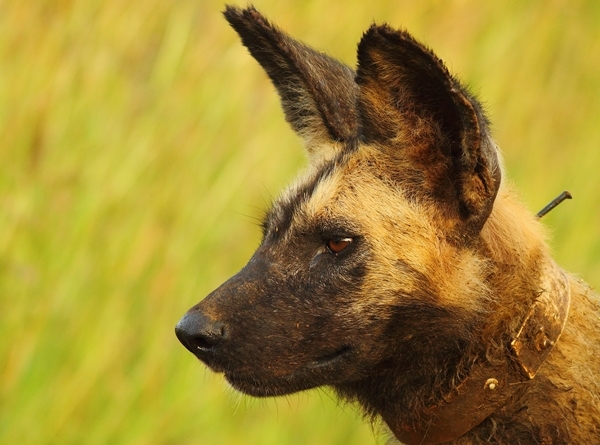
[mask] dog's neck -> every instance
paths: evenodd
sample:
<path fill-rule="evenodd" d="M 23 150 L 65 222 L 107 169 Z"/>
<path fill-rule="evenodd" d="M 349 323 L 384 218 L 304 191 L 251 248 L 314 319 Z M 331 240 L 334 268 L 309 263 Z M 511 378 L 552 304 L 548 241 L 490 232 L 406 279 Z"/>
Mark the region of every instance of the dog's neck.
<path fill-rule="evenodd" d="M 407 445 L 432 445 L 446 443 L 462 436 L 478 425 L 521 392 L 527 389 L 527 383 L 534 379 L 539 369 L 560 337 L 566 321 L 570 305 L 570 289 L 568 277 L 551 259 L 542 266 L 540 275 L 539 292 L 517 331 L 513 334 L 504 359 L 491 361 L 485 360 L 474 365 L 467 376 L 446 396 L 436 404 L 425 409 L 418 422 L 395 421 L 401 418 L 384 415 L 384 419 L 397 438 Z"/>

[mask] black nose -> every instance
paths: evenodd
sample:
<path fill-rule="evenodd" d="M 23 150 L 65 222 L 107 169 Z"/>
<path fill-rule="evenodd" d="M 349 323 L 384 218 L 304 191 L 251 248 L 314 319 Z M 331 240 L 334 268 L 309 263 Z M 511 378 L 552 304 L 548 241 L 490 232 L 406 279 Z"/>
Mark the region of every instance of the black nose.
<path fill-rule="evenodd" d="M 188 312 L 178 323 L 175 329 L 176 336 L 185 347 L 195 355 L 205 353 L 214 349 L 221 342 L 225 335 L 225 327 L 224 323 L 212 320 L 200 312 Z"/>

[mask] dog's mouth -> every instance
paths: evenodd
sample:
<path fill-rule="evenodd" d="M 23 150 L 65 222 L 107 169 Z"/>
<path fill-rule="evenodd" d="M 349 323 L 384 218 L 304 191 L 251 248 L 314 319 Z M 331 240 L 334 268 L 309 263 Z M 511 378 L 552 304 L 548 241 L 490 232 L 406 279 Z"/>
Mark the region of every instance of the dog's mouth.
<path fill-rule="evenodd" d="M 256 397 L 270 397 L 288 394 L 313 388 L 318 386 L 335 383 L 345 374 L 343 365 L 347 363 L 354 350 L 351 346 L 345 345 L 333 351 L 320 356 L 286 375 L 270 376 L 257 370 L 250 372 L 240 372 L 236 370 L 219 369 L 233 388 L 246 394 Z"/>
<path fill-rule="evenodd" d="M 343 345 L 343 346 L 331 353 L 328 353 L 324 355 L 319 357 L 307 365 L 307 369 L 320 369 L 329 367 L 337 365 L 339 362 L 344 361 L 346 357 L 352 353 L 352 347 L 348 345 Z"/>

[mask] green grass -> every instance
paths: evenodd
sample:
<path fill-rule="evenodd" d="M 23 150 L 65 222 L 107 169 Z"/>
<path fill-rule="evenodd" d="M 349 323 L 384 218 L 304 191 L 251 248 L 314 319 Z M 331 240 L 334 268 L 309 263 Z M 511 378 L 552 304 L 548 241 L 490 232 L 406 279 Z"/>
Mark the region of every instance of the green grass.
<path fill-rule="evenodd" d="M 319 390 L 266 402 L 233 394 L 220 379 L 194 360 L 178 343 L 172 331 L 181 314 L 243 265 L 260 240 L 256 220 L 269 202 L 305 161 L 300 142 L 285 124 L 276 95 L 260 68 L 248 55 L 220 15 L 224 3 L 210 0 L 78 0 L 10 0 L 0 3 L 0 444 L 378 444 L 386 438 L 365 425 L 354 407 L 339 407 L 328 391 Z M 315 0 L 303 2 L 256 0 L 254 4 L 294 35 L 354 65 L 357 39 L 373 20 L 407 28 L 428 44 L 483 98 L 493 120 L 495 136 L 504 152 L 507 171 L 534 212 L 565 188 L 575 196 L 545 218 L 553 233 L 553 247 L 560 263 L 598 286 L 600 277 L 600 3 L 592 1 L 383 1 L 357 2 Z"/>

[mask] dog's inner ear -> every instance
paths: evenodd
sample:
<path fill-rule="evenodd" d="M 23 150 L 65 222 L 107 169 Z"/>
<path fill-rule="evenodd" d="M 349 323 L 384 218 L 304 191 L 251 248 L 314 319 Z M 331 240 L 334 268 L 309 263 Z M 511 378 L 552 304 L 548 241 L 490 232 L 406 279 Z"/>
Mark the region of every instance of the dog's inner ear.
<path fill-rule="evenodd" d="M 263 67 L 279 93 L 286 118 L 293 128 L 305 141 L 311 159 L 332 157 L 341 144 L 357 134 L 358 122 L 356 107 L 358 88 L 355 82 L 355 72 L 344 64 L 295 40 L 273 25 L 251 6 L 244 10 L 228 5 L 224 13 L 227 20 L 238 33 L 251 54 Z"/>
<path fill-rule="evenodd" d="M 390 160 L 389 169 L 391 174 L 416 196 L 425 193 L 437 203 L 447 215 L 459 221 L 461 230 L 478 231 L 489 215 L 500 181 L 500 170 L 495 148 L 487 134 L 486 121 L 479 106 L 450 74 L 440 59 L 405 32 L 374 25 L 364 35 L 359 45 L 357 79 L 360 89 L 358 104 L 361 125 L 360 134 L 364 142 L 380 146 Z"/>

